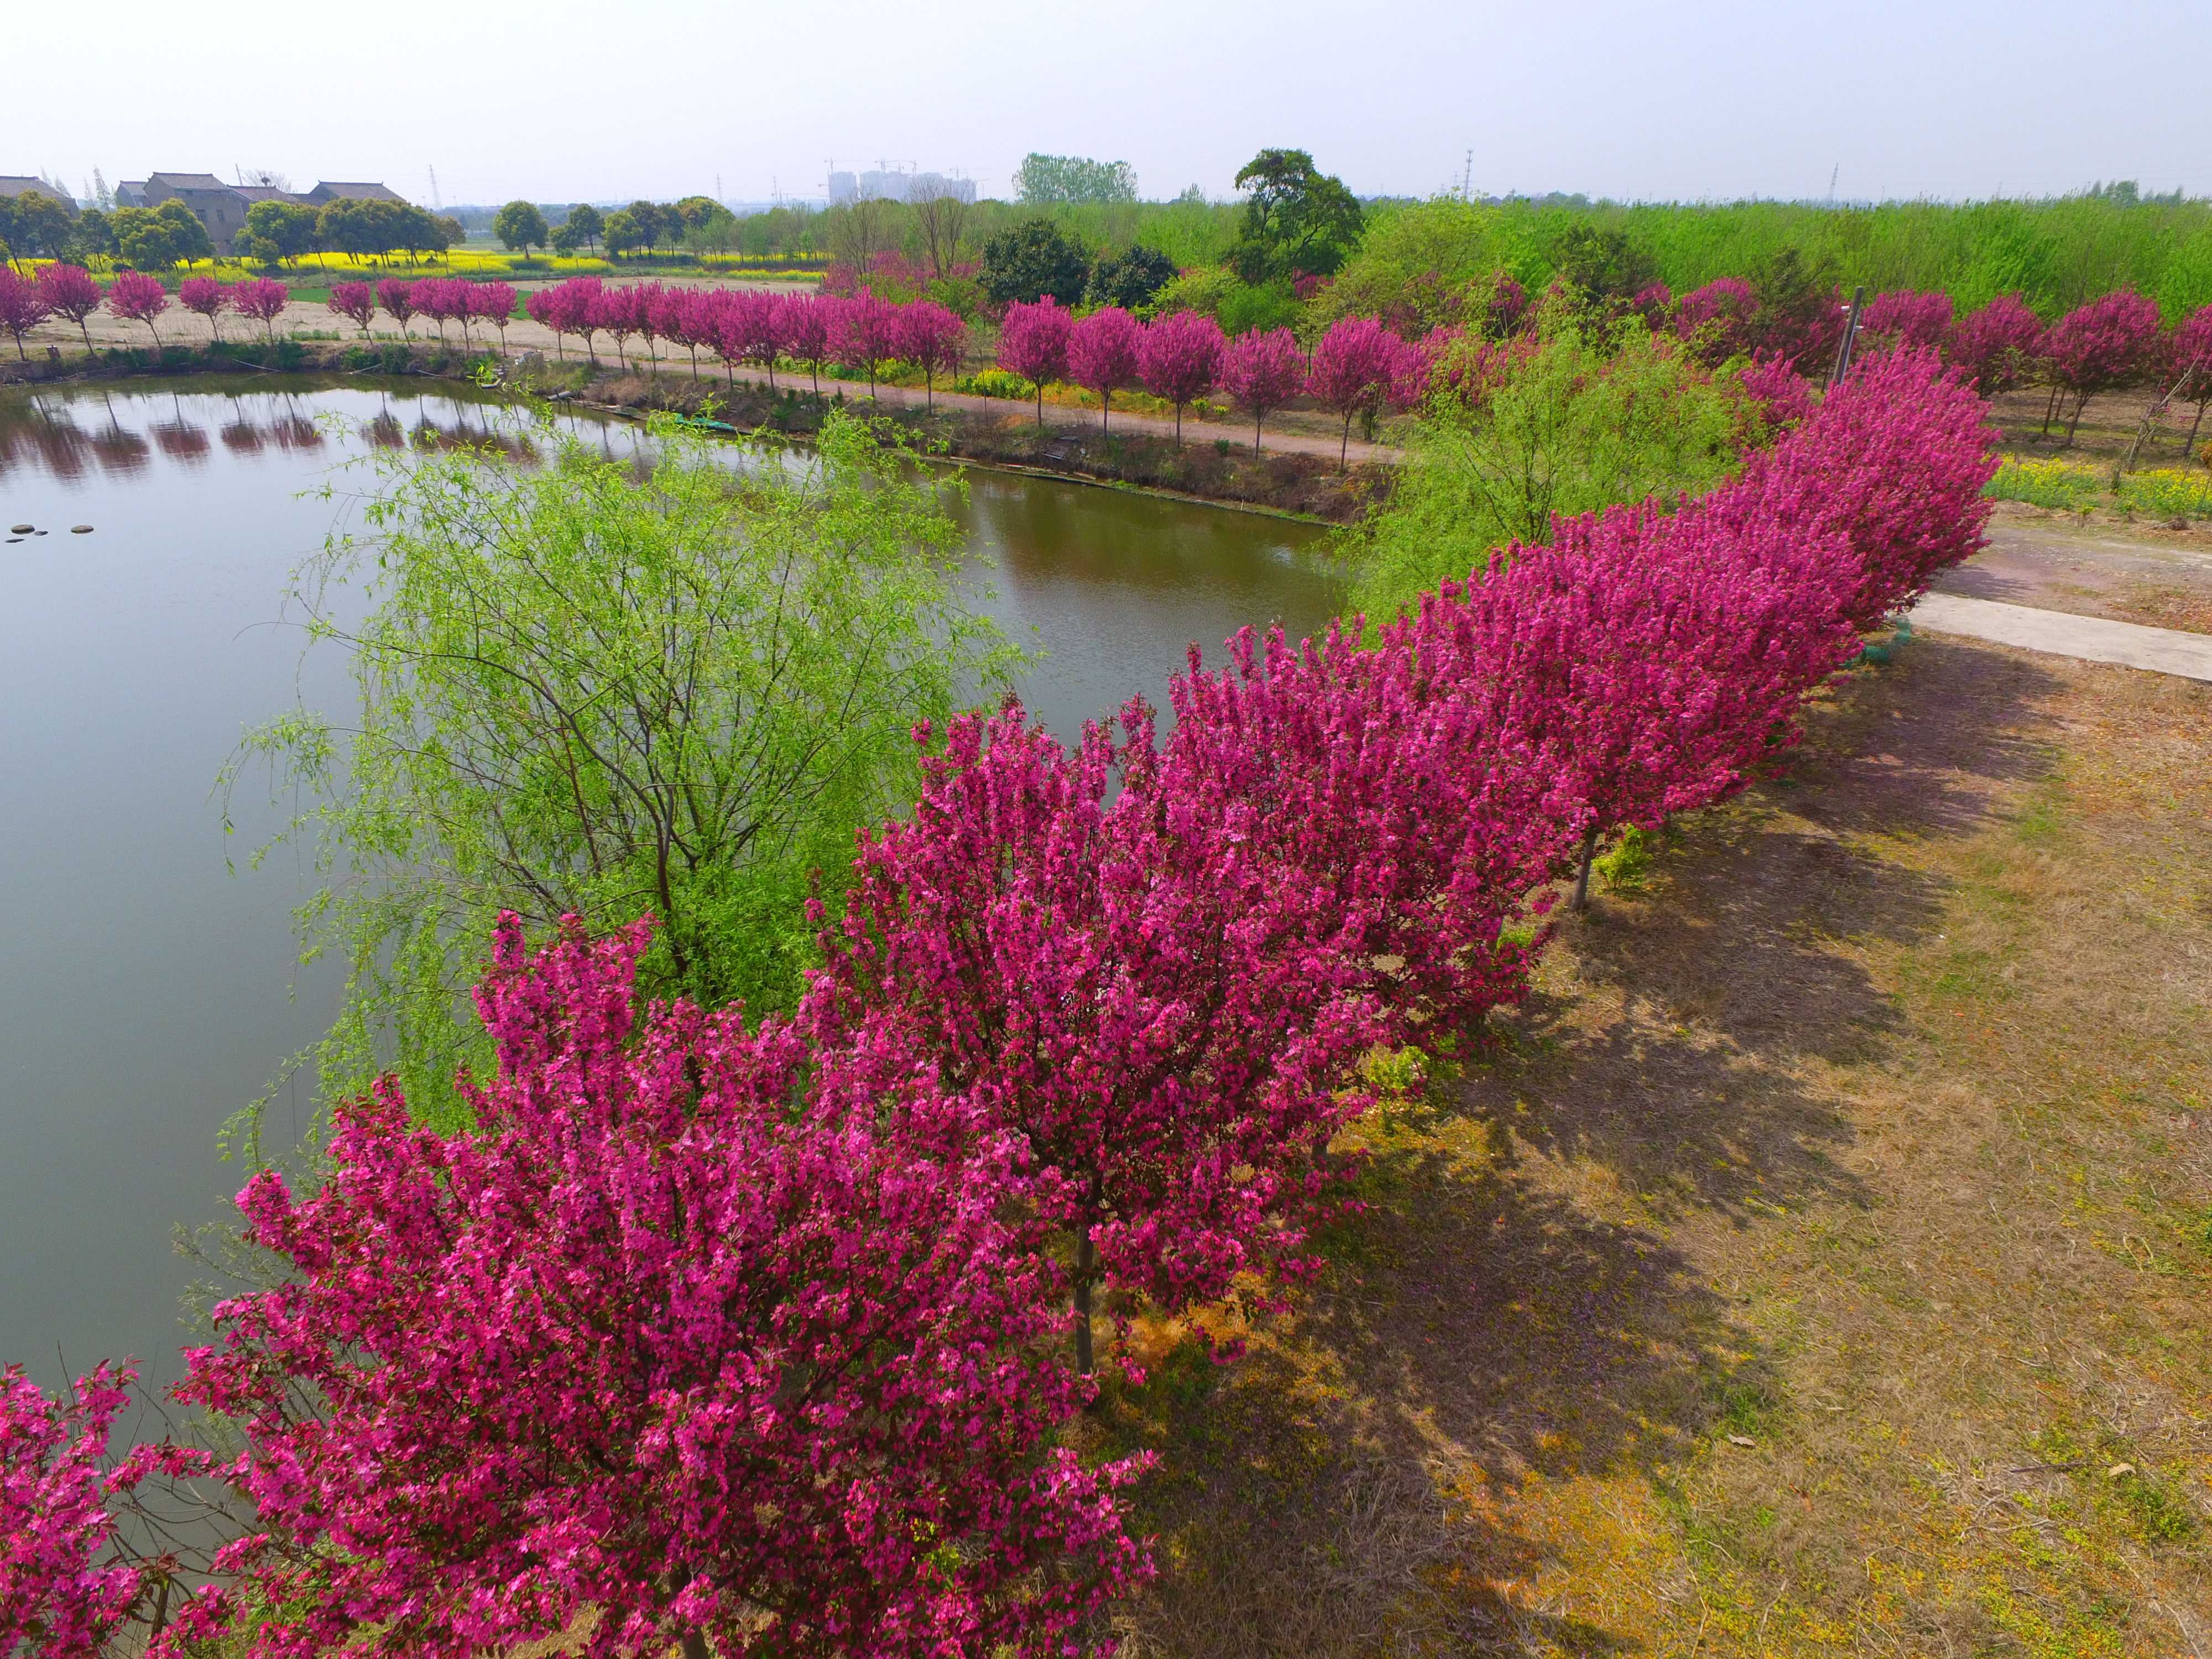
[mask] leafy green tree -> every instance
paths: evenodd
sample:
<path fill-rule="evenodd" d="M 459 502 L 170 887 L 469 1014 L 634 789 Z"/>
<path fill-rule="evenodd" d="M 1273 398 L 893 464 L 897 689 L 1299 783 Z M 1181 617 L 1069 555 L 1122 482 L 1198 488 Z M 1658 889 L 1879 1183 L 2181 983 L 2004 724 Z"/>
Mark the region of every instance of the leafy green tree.
<path fill-rule="evenodd" d="M 153 208 L 122 208 L 112 216 L 118 258 L 133 269 L 149 272 L 167 270 L 181 261 L 212 258 L 212 243 L 204 227 L 181 202 L 172 198 Z"/>
<path fill-rule="evenodd" d="M 704 225 L 717 213 L 726 214 L 728 210 L 713 198 L 700 195 L 692 195 L 680 199 L 663 210 L 665 215 L 673 218 L 674 225 L 668 234 L 672 239 L 677 236 L 689 237 Z"/>
<path fill-rule="evenodd" d="M 532 203 L 520 199 L 509 202 L 501 208 L 493 221 L 493 233 L 510 252 L 526 252 L 532 247 L 547 246 L 550 233 L 544 216 Z"/>
<path fill-rule="evenodd" d="M 632 250 L 647 245 L 647 240 L 644 228 L 641 226 L 629 210 L 625 208 L 607 216 L 604 222 L 603 234 L 609 253 L 618 258 Z"/>
<path fill-rule="evenodd" d="M 641 199 L 632 202 L 626 210 L 640 239 L 637 245 L 650 250 L 659 248 L 672 237 L 677 223 L 672 210 L 648 200 Z"/>
<path fill-rule="evenodd" d="M 1320 173 L 1307 151 L 1270 149 L 1262 151 L 1237 173 L 1236 187 L 1249 192 L 1238 239 L 1230 252 L 1229 263 L 1246 282 L 1255 283 L 1335 272 L 1358 242 L 1363 225 L 1361 205 L 1338 178 Z"/>
<path fill-rule="evenodd" d="M 588 203 L 576 204 L 571 208 L 564 222 L 565 225 L 574 228 L 576 234 L 593 254 L 597 252 L 597 240 L 604 229 L 604 220 L 598 209 Z"/>
<path fill-rule="evenodd" d="M 95 207 L 83 210 L 73 222 L 65 257 L 70 262 L 88 266 L 98 261 L 112 259 L 118 252 L 118 245 L 110 212 Z"/>
<path fill-rule="evenodd" d="M 76 219 L 70 208 L 43 191 L 27 190 L 14 198 L 4 235 L 21 255 L 60 258 L 65 254 Z"/>
<path fill-rule="evenodd" d="M 270 264 L 296 264 L 317 248 L 319 216 L 316 209 L 306 204 L 270 201 L 252 203 L 246 214 L 246 234 L 238 242 L 240 252 Z"/>
<path fill-rule="evenodd" d="M 1133 312 L 1148 305 L 1179 274 L 1175 263 L 1165 252 L 1136 244 L 1118 255 L 1100 259 L 1091 273 L 1085 296 L 1090 304 L 1119 306 Z"/>
<path fill-rule="evenodd" d="M 1055 156 L 1030 152 L 1018 168 L 1015 179 L 1018 201 L 1026 205 L 1048 206 L 1068 204 L 1134 204 L 1138 199 L 1137 179 L 1127 161 L 1103 162 L 1083 157 Z"/>
<path fill-rule="evenodd" d="M 1085 251 L 1048 220 L 1038 216 L 1017 223 L 988 240 L 983 246 L 977 279 L 986 295 L 996 305 L 1033 302 L 1048 294 L 1064 305 L 1073 305 L 1082 298 L 1090 277 L 1090 262 Z"/>
<path fill-rule="evenodd" d="M 1636 319 L 1611 323 L 1565 303 L 1544 310 L 1534 349 L 1521 356 L 1476 339 L 1462 340 L 1438 367 L 1441 389 L 1417 423 L 1393 500 L 1347 538 L 1358 564 L 1354 606 L 1376 620 L 1388 619 L 1445 577 L 1461 579 L 1488 564 L 1493 548 L 1548 538 L 1553 518 L 1656 495 L 1667 501 L 1711 486 L 1735 468 L 1755 418 L 1749 401 L 1732 380 L 1716 380 L 1669 340 L 1656 337 Z"/>
<path fill-rule="evenodd" d="M 465 226 L 458 217 L 451 215 L 432 216 L 420 209 L 410 208 L 410 222 L 419 221 L 422 228 L 420 247 L 442 254 L 447 252 L 453 246 L 465 242 L 467 234 Z"/>
<path fill-rule="evenodd" d="M 1584 306 L 1612 306 L 1625 302 L 1658 279 L 1657 264 L 1650 252 L 1619 228 L 1577 220 L 1567 225 L 1554 241 L 1550 253 L 1559 282 Z"/>
<path fill-rule="evenodd" d="M 691 219 L 686 219 L 683 241 L 689 249 L 698 253 L 727 253 L 737 245 L 738 223 L 736 216 L 719 203 L 708 202 L 706 210 Z M 687 198 L 702 202 L 707 198 Z"/>
<path fill-rule="evenodd" d="M 524 471 L 475 453 L 381 454 L 360 539 L 337 534 L 298 585 L 313 638 L 350 653 L 361 711 L 352 730 L 304 708 L 253 732 L 226 771 L 226 791 L 264 760 L 275 789 L 312 803 L 281 839 L 310 836 L 329 884 L 301 913 L 308 952 L 335 951 L 350 969 L 343 1014 L 316 1055 L 325 1099 L 395 1062 L 411 1102 L 446 1102 L 473 1021 L 459 1018 L 497 912 L 512 908 L 543 933 L 572 911 L 599 931 L 651 911 L 659 922 L 640 990 L 768 1011 L 794 1001 L 814 946 L 804 902 L 818 878 L 836 888 L 858 827 L 910 807 L 919 784 L 912 727 L 1000 679 L 1015 658 L 958 598 L 961 534 L 911 453 L 833 413 L 807 465 L 744 471 L 671 421 L 655 422 L 649 473 L 572 438 L 554 438 L 548 465 Z M 329 598 L 358 579 L 374 581 L 378 602 L 358 624 Z"/>
<path fill-rule="evenodd" d="M 161 203 L 155 210 L 156 216 L 171 225 L 177 260 L 186 262 L 213 259 L 215 253 L 212 240 L 204 225 L 182 201 L 173 198 Z"/>
<path fill-rule="evenodd" d="M 562 257 L 572 257 L 586 240 L 582 233 L 571 218 L 550 231 L 550 245 L 554 252 Z"/>

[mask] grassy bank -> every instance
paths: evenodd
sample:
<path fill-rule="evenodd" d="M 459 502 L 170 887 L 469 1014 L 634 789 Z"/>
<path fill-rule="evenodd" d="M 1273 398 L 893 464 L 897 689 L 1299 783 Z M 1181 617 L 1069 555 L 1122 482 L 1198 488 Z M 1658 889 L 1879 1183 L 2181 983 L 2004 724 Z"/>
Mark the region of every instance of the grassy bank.
<path fill-rule="evenodd" d="M 1330 1237 L 1324 1279 L 1231 1370 L 1212 1368 L 1170 1328 L 1149 1332 L 1152 1380 L 1113 1398 L 1101 1438 L 1163 1451 L 1143 1520 L 1163 1534 L 1164 1577 L 1126 1617 L 1133 1655 L 1587 1654 L 2168 1656 L 2212 1651 L 2212 1360 L 2202 1316 L 2212 1280 L 2212 847 L 2200 831 L 2211 809 L 2212 687 L 1925 638 L 1887 667 L 1845 676 L 1782 781 L 1689 822 L 1561 934 L 1526 1008 L 1496 1023 L 1497 1049 L 1377 1118 L 1365 1215 Z"/>

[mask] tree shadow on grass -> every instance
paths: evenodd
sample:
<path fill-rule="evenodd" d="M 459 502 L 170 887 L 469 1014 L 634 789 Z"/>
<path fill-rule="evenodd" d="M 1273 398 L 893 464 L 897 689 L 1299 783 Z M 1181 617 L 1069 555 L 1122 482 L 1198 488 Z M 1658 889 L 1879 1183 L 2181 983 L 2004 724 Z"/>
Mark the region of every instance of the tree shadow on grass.
<path fill-rule="evenodd" d="M 1159 1449 L 1162 1468 L 1139 1495 L 1139 1525 L 1162 1534 L 1163 1578 L 1127 1618 L 1135 1655 L 1604 1654 L 1638 1649 L 1635 1616 L 1605 1616 L 1614 1586 L 1590 1583 L 1572 1608 L 1533 1604 L 1526 1588 L 1562 1550 L 1514 1507 L 1517 1492 L 1633 1468 L 1660 1483 L 1701 1442 L 1780 1396 L 1772 1366 L 1731 1301 L 1659 1227 L 1697 1212 L 1745 1224 L 1754 1212 L 1864 1198 L 1844 1159 L 1853 1130 L 1815 1074 L 1883 1041 L 1898 1017 L 1854 951 L 1860 941 L 1917 942 L 1941 925 L 1944 887 L 1872 842 L 1969 833 L 1988 821 L 2000 786 L 2038 775 L 2050 763 L 2033 704 L 2051 678 L 2019 656 L 1930 643 L 1882 673 L 1855 677 L 1813 720 L 1789 781 L 1689 824 L 1641 898 L 1609 902 L 1565 936 L 1583 989 L 1548 988 L 1508 1021 L 1506 1046 L 1418 1119 L 1382 1129 L 1364 1184 L 1370 1211 L 1320 1240 L 1329 1269 L 1239 1364 L 1217 1369 L 1190 1343 L 1167 1354 L 1144 1389 L 1113 1389 L 1102 1419 L 1110 1439 Z M 1648 1595 L 1694 1595 L 1680 1552 L 1668 1544 L 1620 1572 Z M 1583 1514 L 1577 1562 L 1651 1546 L 1645 1529 Z"/>

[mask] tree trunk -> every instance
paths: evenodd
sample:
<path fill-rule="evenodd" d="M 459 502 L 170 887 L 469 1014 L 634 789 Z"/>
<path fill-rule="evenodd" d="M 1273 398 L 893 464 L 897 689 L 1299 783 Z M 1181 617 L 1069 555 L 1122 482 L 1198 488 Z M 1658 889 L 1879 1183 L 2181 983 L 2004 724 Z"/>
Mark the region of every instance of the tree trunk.
<path fill-rule="evenodd" d="M 1344 419 L 1342 436 L 1340 441 L 1340 473 L 1348 471 L 1348 435 L 1352 417 L 1348 413 Z"/>
<path fill-rule="evenodd" d="M 1077 1361 L 1079 1373 L 1086 1377 L 1092 1373 L 1094 1362 L 1092 1319 L 1092 1281 L 1096 1267 L 1096 1253 L 1091 1228 L 1086 1224 L 1079 1236 L 1073 1298 Z"/>
<path fill-rule="evenodd" d="M 1587 909 L 1589 881 L 1599 831 L 1594 822 L 1585 831 L 1582 848 L 1578 874 L 1570 908 L 1577 914 Z"/>
<path fill-rule="evenodd" d="M 1179 402 L 1176 406 L 1176 441 L 1179 447 L 1182 445 L 1181 424 L 1184 405 Z"/>
<path fill-rule="evenodd" d="M 1264 412 L 1255 410 L 1254 453 L 1256 458 L 1261 452 L 1261 424 Z"/>
<path fill-rule="evenodd" d="M 1102 435 L 1107 431 L 1108 420 L 1108 412 L 1110 406 L 1110 388 L 1102 390 Z"/>
<path fill-rule="evenodd" d="M 2199 400 L 2197 404 L 2197 412 L 2187 439 L 2184 441 L 2182 453 L 2185 459 L 2194 453 L 2197 434 L 2203 422 L 2208 400 Z"/>
<path fill-rule="evenodd" d="M 682 1659 L 712 1659 L 711 1650 L 702 1632 L 695 1629 L 685 1631 L 681 1644 Z"/>
<path fill-rule="evenodd" d="M 2046 404 L 2046 410 L 2041 429 L 2042 435 L 2048 436 L 2051 422 L 2057 412 L 2061 389 L 2058 384 L 2054 381 Z"/>

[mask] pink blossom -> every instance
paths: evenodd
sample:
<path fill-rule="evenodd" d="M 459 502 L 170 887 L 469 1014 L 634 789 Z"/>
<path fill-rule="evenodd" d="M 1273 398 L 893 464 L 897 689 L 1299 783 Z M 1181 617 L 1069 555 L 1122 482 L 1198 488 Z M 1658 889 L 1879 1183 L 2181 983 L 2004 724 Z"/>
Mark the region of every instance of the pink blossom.
<path fill-rule="evenodd" d="M 1136 379 L 1139 329 L 1133 317 L 1121 307 L 1103 307 L 1075 323 L 1068 333 L 1067 372 L 1073 381 L 1100 394 L 1102 431 L 1105 430 L 1112 392 Z"/>
<path fill-rule="evenodd" d="M 1305 387 L 1305 361 L 1294 336 L 1287 327 L 1269 331 L 1252 331 L 1232 340 L 1224 357 L 1221 385 L 1233 398 L 1253 413 L 1255 420 L 1255 454 L 1260 452 L 1262 422 L 1267 410 L 1280 407 Z"/>
<path fill-rule="evenodd" d="M 1194 312 L 1179 311 L 1160 315 L 1145 326 L 1138 343 L 1138 375 L 1147 392 L 1170 401 L 1175 407 L 1176 441 L 1180 443 L 1183 407 L 1212 388 L 1218 380 L 1227 343 L 1213 319 Z"/>
<path fill-rule="evenodd" d="M 156 348 L 159 344 L 158 334 L 154 319 L 169 307 L 169 294 L 157 278 L 143 272 L 125 270 L 118 272 L 107 290 L 107 308 L 120 319 L 143 322 L 149 329 Z"/>
<path fill-rule="evenodd" d="M 1049 295 L 1033 303 L 1011 304 L 1003 320 L 997 351 L 998 365 L 1031 381 L 1036 388 L 1038 424 L 1042 425 L 1042 398 L 1045 385 L 1066 374 L 1068 343 L 1073 325 L 1071 313 L 1060 307 Z"/>

